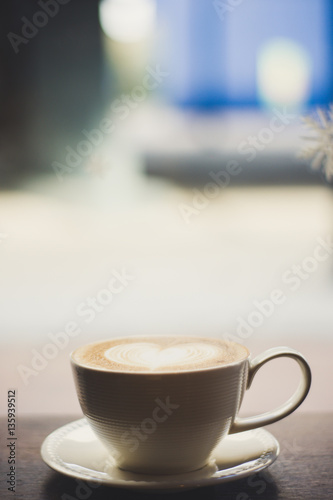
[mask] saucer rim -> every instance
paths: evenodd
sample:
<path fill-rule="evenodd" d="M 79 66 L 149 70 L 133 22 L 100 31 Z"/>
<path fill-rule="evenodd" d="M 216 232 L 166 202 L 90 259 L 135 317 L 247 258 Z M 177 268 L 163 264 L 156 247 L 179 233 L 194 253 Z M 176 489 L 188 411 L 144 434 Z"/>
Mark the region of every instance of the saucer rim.
<path fill-rule="evenodd" d="M 77 420 L 70 422 L 52 431 L 44 440 L 40 448 L 41 456 L 46 465 L 53 470 L 73 479 L 78 479 L 98 484 L 102 486 L 128 489 L 149 490 L 158 491 L 162 490 L 177 491 L 216 485 L 220 483 L 235 481 L 257 473 L 272 465 L 278 457 L 280 452 L 280 446 L 278 440 L 267 429 L 260 428 L 244 432 L 251 433 L 258 432 L 271 441 L 271 447 L 255 459 L 232 466 L 225 469 L 218 469 L 208 477 L 196 478 L 193 476 L 186 478 L 186 474 L 194 474 L 196 471 L 185 473 L 165 475 L 159 475 L 157 480 L 146 479 L 149 477 L 153 477 L 146 474 L 141 474 L 146 478 L 141 480 L 135 479 L 118 479 L 111 476 L 103 478 L 98 478 L 84 471 L 76 471 L 61 463 L 65 464 L 59 455 L 55 455 L 54 451 L 50 452 L 50 446 L 55 445 L 55 438 L 58 442 L 71 431 L 89 425 L 85 417 Z M 140 476 L 133 473 L 133 476 Z M 239 436 L 244 433 L 238 433 Z M 231 472 L 226 475 L 229 470 Z"/>

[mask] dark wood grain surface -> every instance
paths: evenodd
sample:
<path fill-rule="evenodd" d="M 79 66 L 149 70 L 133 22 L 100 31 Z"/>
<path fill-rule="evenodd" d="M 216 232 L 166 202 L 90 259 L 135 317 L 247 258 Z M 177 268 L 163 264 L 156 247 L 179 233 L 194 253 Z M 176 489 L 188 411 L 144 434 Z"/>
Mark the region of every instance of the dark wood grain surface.
<path fill-rule="evenodd" d="M 138 500 L 158 498 L 172 498 L 176 500 L 217 500 L 221 499 L 244 500 L 329 500 L 333 500 L 333 414 L 308 414 L 296 413 L 268 428 L 279 440 L 281 448 L 280 456 L 271 467 L 255 476 L 218 486 L 171 494 L 164 496 L 108 487 L 78 489 L 77 481 L 57 473 L 44 464 L 40 455 L 40 446 L 45 437 L 52 431 L 62 425 L 80 417 L 23 417 L 17 419 L 17 430 L 16 453 L 17 469 L 16 492 L 7 491 L 6 476 L 9 470 L 6 428 L 6 419 L 1 419 L 1 462 L 0 495 L 1 500 L 13 499 L 36 500 L 106 500 Z"/>

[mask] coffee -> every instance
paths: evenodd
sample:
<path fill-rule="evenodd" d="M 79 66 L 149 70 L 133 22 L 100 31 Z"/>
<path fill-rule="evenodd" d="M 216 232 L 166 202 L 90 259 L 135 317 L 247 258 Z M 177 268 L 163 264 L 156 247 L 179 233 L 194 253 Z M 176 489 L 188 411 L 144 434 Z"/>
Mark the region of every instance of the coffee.
<path fill-rule="evenodd" d="M 79 401 L 84 415 L 93 430 L 108 450 L 120 469 L 146 474 L 178 474 L 202 469 L 209 461 L 212 451 L 227 434 L 245 431 L 273 423 L 287 416 L 299 406 L 307 395 L 311 382 L 310 368 L 301 354 L 287 347 L 270 349 L 250 361 L 247 348 L 239 344 L 218 339 L 180 336 L 154 336 L 119 337 L 77 348 L 71 355 L 71 363 Z M 245 391 L 250 385 L 259 368 L 268 361 L 282 356 L 291 357 L 301 366 L 302 380 L 295 393 L 284 405 L 264 414 L 248 418 L 239 418 L 238 413 Z"/>
<path fill-rule="evenodd" d="M 136 337 L 119 338 L 111 340 L 98 342 L 78 348 L 73 355 L 73 359 L 78 363 L 93 368 L 98 368 L 116 371 L 127 372 L 176 372 L 190 370 L 199 370 L 211 368 L 236 362 L 246 359 L 249 353 L 246 347 L 236 343 L 217 339 L 180 336 L 175 337 L 163 336 L 153 337 L 140 336 Z"/>

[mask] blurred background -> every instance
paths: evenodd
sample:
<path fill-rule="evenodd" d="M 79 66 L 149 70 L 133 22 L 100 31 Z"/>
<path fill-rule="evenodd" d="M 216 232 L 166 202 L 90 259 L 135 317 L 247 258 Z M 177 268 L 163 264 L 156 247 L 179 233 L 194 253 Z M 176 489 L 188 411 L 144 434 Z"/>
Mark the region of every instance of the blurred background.
<path fill-rule="evenodd" d="M 2 2 L 0 20 L 0 282 L 2 395 L 9 387 L 18 389 L 18 410 L 22 413 L 79 413 L 68 357 L 77 345 L 117 336 L 143 334 L 200 335 L 234 339 L 248 346 L 254 355 L 272 346 L 289 344 L 307 356 L 314 373 L 313 389 L 300 411 L 332 411 L 332 399 L 328 396 L 332 383 L 333 271 L 332 224 L 333 202 L 331 186 L 322 171 L 297 155 L 304 146 L 302 116 L 317 116 L 317 106 L 327 110 L 333 95 L 333 12 L 330 0 L 226 0 L 19 0 Z M 262 369 L 244 403 L 244 414 L 268 410 L 291 394 L 297 385 L 298 370 L 290 361 L 279 360 Z M 117 294 L 108 285 L 116 273 L 122 286 Z M 0 411 L 4 413 L 6 398 L 1 397 Z"/>

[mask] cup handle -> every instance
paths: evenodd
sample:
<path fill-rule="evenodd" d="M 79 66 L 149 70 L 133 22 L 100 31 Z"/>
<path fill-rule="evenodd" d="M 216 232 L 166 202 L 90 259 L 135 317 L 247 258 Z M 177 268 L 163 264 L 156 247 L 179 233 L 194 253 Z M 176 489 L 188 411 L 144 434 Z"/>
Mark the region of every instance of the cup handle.
<path fill-rule="evenodd" d="M 311 370 L 305 358 L 296 350 L 286 347 L 277 347 L 268 350 L 258 356 L 250 362 L 247 386 L 246 389 L 250 387 L 256 373 L 265 363 L 273 359 L 281 357 L 289 357 L 298 362 L 302 372 L 302 377 L 299 386 L 293 395 L 283 404 L 274 410 L 252 417 L 240 418 L 236 418 L 233 423 L 229 432 L 231 434 L 245 431 L 271 424 L 291 414 L 305 399 L 309 391 L 311 384 Z"/>

